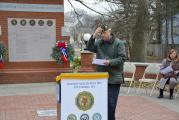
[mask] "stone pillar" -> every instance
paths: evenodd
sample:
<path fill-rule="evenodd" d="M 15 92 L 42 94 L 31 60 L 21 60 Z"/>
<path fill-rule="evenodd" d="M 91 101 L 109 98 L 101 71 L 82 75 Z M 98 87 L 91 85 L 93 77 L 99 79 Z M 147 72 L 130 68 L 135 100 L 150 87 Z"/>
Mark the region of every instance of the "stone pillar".
<path fill-rule="evenodd" d="M 94 53 L 87 51 L 83 51 L 81 54 L 81 67 L 79 71 L 80 72 L 95 72 L 96 70 L 96 69 L 95 65 L 92 65 L 92 61 L 94 56 Z"/>

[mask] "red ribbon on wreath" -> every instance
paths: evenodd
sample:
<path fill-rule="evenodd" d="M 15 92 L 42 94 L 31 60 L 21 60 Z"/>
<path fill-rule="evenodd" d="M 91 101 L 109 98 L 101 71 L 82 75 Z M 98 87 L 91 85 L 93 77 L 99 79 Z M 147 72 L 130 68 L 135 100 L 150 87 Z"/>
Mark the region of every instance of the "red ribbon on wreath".
<path fill-rule="evenodd" d="M 3 61 L 2 56 L 0 56 L 0 68 L 4 68 L 4 64 Z"/>
<path fill-rule="evenodd" d="M 63 62 L 66 63 L 67 63 L 68 59 L 67 58 L 67 42 L 62 41 L 58 41 L 57 44 L 57 45 L 59 49 L 62 53 L 63 56 L 62 57 Z"/>

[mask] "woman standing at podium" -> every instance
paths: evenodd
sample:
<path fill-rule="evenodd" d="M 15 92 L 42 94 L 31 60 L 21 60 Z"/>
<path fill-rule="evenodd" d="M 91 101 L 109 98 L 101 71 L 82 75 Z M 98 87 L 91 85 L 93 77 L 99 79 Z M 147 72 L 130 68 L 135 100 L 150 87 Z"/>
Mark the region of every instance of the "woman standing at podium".
<path fill-rule="evenodd" d="M 126 59 L 127 59 L 126 56 L 125 47 L 122 41 L 117 38 L 112 34 L 110 29 L 108 29 L 106 25 L 102 25 L 96 29 L 94 33 L 89 40 L 88 44 L 87 45 L 87 49 L 92 52 L 95 52 L 96 54 L 96 58 L 99 59 L 105 59 L 104 65 L 98 65 L 97 67 L 97 71 L 100 72 L 107 72 L 109 73 L 108 86 L 108 120 L 115 120 L 115 111 L 120 88 L 121 84 L 124 82 L 123 73 L 123 65 Z M 96 42 L 95 40 L 96 38 Z"/>

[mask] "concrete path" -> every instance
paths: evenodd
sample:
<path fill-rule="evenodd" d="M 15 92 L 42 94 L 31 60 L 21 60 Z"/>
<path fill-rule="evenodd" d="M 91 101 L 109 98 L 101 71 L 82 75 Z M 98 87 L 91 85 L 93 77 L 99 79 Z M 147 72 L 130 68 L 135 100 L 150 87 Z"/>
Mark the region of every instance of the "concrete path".
<path fill-rule="evenodd" d="M 157 96 L 159 95 L 159 91 L 157 91 L 157 90 L 153 92 L 152 96 L 149 95 L 150 89 L 149 91 L 148 89 L 146 94 L 146 90 L 142 90 L 138 93 L 140 94 L 136 94 L 136 89 L 131 89 L 130 93 L 128 95 L 127 92 L 128 88 L 127 87 L 123 87 L 122 89 L 121 87 L 120 96 L 137 96 L 142 97 L 152 102 L 156 102 L 155 103 L 163 106 L 175 112 L 178 112 L 179 114 L 179 94 L 178 97 L 175 99 L 171 100 L 167 99 L 169 98 L 169 94 L 168 92 L 164 92 L 164 98 L 162 99 L 158 99 Z"/>

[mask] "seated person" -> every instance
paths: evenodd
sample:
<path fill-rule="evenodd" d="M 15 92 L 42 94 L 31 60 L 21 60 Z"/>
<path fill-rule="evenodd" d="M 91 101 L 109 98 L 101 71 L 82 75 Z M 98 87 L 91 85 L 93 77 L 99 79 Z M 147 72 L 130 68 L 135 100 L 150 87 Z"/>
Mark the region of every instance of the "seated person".
<path fill-rule="evenodd" d="M 170 92 L 170 94 L 169 99 L 173 99 L 173 92 L 174 88 L 178 82 L 179 80 L 179 58 L 177 54 L 177 51 L 175 49 L 171 49 L 168 54 L 167 58 L 164 59 L 161 66 L 161 71 L 162 77 L 160 81 L 160 93 L 158 97 L 159 98 L 163 98 L 163 91 L 165 87 L 166 84 L 169 84 Z M 162 71 L 165 69 L 165 72 Z M 170 70 L 169 69 L 172 69 L 172 71 Z M 167 72 L 168 69 L 168 73 Z"/>

